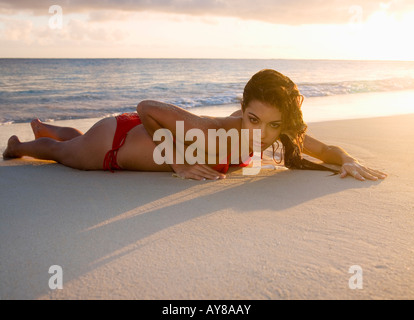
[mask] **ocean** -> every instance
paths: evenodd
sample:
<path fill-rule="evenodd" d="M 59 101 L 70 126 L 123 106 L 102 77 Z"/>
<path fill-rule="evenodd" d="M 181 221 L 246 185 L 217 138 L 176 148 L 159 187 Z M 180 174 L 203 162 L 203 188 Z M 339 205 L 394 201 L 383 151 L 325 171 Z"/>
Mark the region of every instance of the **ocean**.
<path fill-rule="evenodd" d="M 380 92 L 392 92 L 404 90 L 414 90 L 414 62 L 307 60 L 245 60 L 193 59 L 0 59 L 0 124 L 19 123 L 27 122 L 36 117 L 44 121 L 51 120 L 98 118 L 133 111 L 141 100 L 150 99 L 171 103 L 190 110 L 195 110 L 200 107 L 223 106 L 239 103 L 245 84 L 255 72 L 265 68 L 272 68 L 288 76 L 295 82 L 306 99 Z"/>

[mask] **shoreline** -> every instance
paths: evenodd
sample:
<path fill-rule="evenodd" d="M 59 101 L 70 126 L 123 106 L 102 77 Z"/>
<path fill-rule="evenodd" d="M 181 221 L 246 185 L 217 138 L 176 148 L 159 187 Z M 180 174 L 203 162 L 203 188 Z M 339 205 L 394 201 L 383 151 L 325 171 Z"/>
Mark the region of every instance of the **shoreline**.
<path fill-rule="evenodd" d="M 414 107 L 412 101 L 414 101 L 414 90 L 403 90 L 399 91 L 383 92 L 364 93 L 305 98 L 302 108 L 303 116 L 306 123 L 321 122 L 326 121 L 367 118 L 398 115 L 414 113 Z M 203 106 L 191 108 L 187 110 L 197 115 L 201 115 L 222 117 L 228 116 L 235 111 L 240 109 L 240 104 L 227 104 L 225 105 Z M 68 119 L 56 120 L 48 120 L 43 122 L 52 123 L 62 123 L 74 121 L 84 122 L 86 121 L 94 123 L 105 117 L 95 117 L 91 118 Z M 26 124 L 31 122 L 23 122 L 13 123 L 0 123 L 0 127 L 14 125 Z M 136 112 L 135 108 L 131 108 L 131 112 Z M 33 118 L 37 117 L 34 114 Z"/>

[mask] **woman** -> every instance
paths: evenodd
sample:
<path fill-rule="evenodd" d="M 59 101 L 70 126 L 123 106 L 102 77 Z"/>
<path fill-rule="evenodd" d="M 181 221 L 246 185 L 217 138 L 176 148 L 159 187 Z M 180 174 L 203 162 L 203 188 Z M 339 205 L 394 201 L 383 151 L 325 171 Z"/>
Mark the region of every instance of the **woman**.
<path fill-rule="evenodd" d="M 4 159 L 28 156 L 48 160 L 54 160 L 69 167 L 86 170 L 112 170 L 116 169 L 150 171 L 174 171 L 181 177 L 199 180 L 224 178 L 229 166 L 230 153 L 227 154 L 227 163 L 220 163 L 218 148 L 210 151 L 206 142 L 204 158 L 214 155 L 216 162 L 190 164 L 185 162 L 181 164 L 175 157 L 170 164 L 164 163 L 158 164 L 154 159 L 154 150 L 161 141 L 154 141 L 154 135 L 158 129 L 168 129 L 172 134 L 174 141 L 174 151 L 179 150 L 177 126 L 179 122 L 183 124 L 183 133 L 188 133 L 192 129 L 198 129 L 207 136 L 211 130 L 223 129 L 227 132 L 236 130 L 240 139 L 238 143 L 241 148 L 242 143 L 241 132 L 249 130 L 249 152 L 253 152 L 253 130 L 258 129 L 261 135 L 259 146 L 262 152 L 280 140 L 283 145 L 284 164 L 289 168 L 294 169 L 329 170 L 336 171 L 303 159 L 302 152 L 328 163 L 342 166 L 339 172 L 342 178 L 349 175 L 359 180 L 385 178 L 386 174 L 363 166 L 340 147 L 327 145 L 305 134 L 307 127 L 302 118 L 301 108 L 303 97 L 294 83 L 287 77 L 274 70 L 265 69 L 254 75 L 245 86 L 241 109 L 230 116 L 222 118 L 197 116 L 183 109 L 169 104 L 147 100 L 138 104 L 136 114 L 125 114 L 100 120 L 87 133 L 83 134 L 74 128 L 60 127 L 44 124 L 37 119 L 31 122 L 36 140 L 22 143 L 15 135 L 9 139 L 7 148 L 3 154 Z M 191 146 L 192 141 L 180 141 L 184 143 L 182 153 Z M 238 159 L 241 166 L 246 166 L 246 160 L 240 155 Z"/>

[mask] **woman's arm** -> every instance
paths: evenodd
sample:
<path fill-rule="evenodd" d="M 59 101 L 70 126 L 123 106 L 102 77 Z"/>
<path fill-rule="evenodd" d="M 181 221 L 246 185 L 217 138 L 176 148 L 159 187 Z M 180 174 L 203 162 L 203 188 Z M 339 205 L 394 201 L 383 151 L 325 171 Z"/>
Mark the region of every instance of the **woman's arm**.
<path fill-rule="evenodd" d="M 313 138 L 308 135 L 305 135 L 304 144 L 304 153 L 321 160 L 326 163 L 339 165 L 343 166 L 342 165 L 347 162 L 358 161 L 351 156 L 343 149 L 337 146 L 333 146 L 327 145 Z"/>
<path fill-rule="evenodd" d="M 176 136 L 176 127 L 177 121 L 184 121 L 184 134 L 189 130 L 194 128 L 202 130 L 207 138 L 208 129 L 220 129 L 220 123 L 218 119 L 213 117 L 201 117 L 187 111 L 186 110 L 174 105 L 152 100 L 144 100 L 138 104 L 137 111 L 145 128 L 152 137 L 155 131 L 162 128 L 170 130 L 173 135 Z"/>
<path fill-rule="evenodd" d="M 350 175 L 361 181 L 367 179 L 371 180 L 384 179 L 387 175 L 380 171 L 368 168 L 360 164 L 357 159 L 348 154 L 345 150 L 340 147 L 336 146 L 327 145 L 305 134 L 304 145 L 304 153 L 321 160 L 326 163 L 340 165 L 341 167 L 340 176 L 343 178 Z"/>
<path fill-rule="evenodd" d="M 176 126 L 178 121 L 184 121 L 184 136 L 187 131 L 194 128 L 202 130 L 207 138 L 208 133 L 208 129 L 219 129 L 220 123 L 218 119 L 207 117 L 200 117 L 174 105 L 151 100 L 146 100 L 139 103 L 137 107 L 137 111 L 145 128 L 152 138 L 154 134 L 158 129 L 167 129 L 177 138 Z M 180 177 L 199 180 L 225 178 L 225 175 L 221 174 L 204 164 L 197 164 L 193 165 L 172 163 L 171 167 Z M 176 151 L 175 144 L 174 145 L 174 155 Z M 179 141 L 181 142 L 186 143 L 186 141 Z"/>

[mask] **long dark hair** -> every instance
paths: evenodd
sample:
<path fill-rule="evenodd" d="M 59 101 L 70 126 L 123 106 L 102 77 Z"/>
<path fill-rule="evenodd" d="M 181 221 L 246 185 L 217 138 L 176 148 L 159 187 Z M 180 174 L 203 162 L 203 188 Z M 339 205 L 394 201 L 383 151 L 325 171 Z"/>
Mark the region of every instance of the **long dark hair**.
<path fill-rule="evenodd" d="M 279 139 L 282 143 L 283 149 L 282 153 L 285 166 L 291 169 L 332 171 L 336 174 L 340 171 L 309 161 L 303 158 L 302 153 L 305 134 L 307 126 L 303 119 L 301 108 L 304 97 L 300 93 L 295 83 L 288 77 L 272 69 L 264 69 L 255 74 L 248 82 L 244 89 L 242 104 L 243 112 L 251 101 L 256 100 L 269 104 L 279 109 L 282 115 L 281 133 Z"/>

